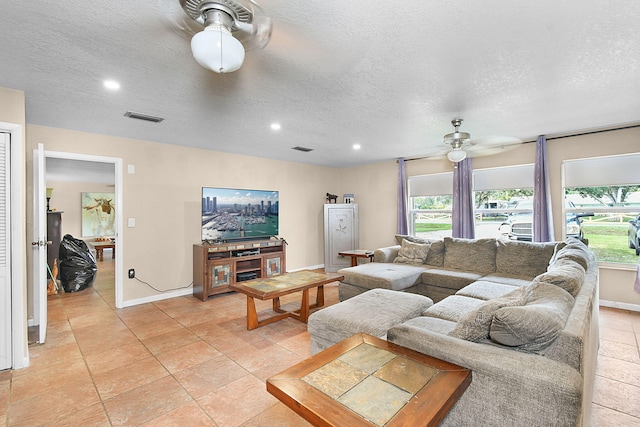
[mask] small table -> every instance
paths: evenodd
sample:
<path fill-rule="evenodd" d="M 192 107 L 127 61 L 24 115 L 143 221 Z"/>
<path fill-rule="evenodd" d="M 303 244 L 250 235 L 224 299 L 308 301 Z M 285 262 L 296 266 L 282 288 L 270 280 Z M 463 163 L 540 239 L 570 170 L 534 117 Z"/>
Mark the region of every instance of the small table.
<path fill-rule="evenodd" d="M 347 251 L 342 251 L 337 254 L 340 256 L 347 256 L 351 257 L 351 265 L 352 267 L 357 265 L 357 258 L 369 258 L 370 261 L 373 262 L 374 252 L 367 250 L 349 250 Z"/>
<path fill-rule="evenodd" d="M 306 324 L 311 309 L 324 306 L 324 285 L 336 281 L 344 280 L 344 276 L 334 273 L 324 273 L 305 270 L 270 277 L 255 279 L 231 284 L 230 288 L 247 296 L 247 329 L 252 330 L 256 328 L 288 317 L 292 317 Z M 288 295 L 302 290 L 300 309 L 292 311 L 288 311 L 281 308 L 280 301 L 281 296 Z M 280 314 L 261 320 L 258 319 L 254 298 L 261 300 L 272 300 L 273 311 Z M 314 305 L 309 305 L 309 289 L 317 287 L 316 301 Z"/>
<path fill-rule="evenodd" d="M 411 426 L 437 426 L 471 383 L 472 378 L 470 370 L 403 347 L 363 333 L 359 333 L 268 379 L 266 385 L 268 391 L 314 426 L 383 426 L 388 427 Z"/>
<path fill-rule="evenodd" d="M 92 242 L 91 244 L 93 245 L 96 250 L 96 257 L 99 261 L 103 261 L 103 250 L 106 249 L 112 249 L 112 259 L 115 259 L 115 243 L 113 242 Z"/>

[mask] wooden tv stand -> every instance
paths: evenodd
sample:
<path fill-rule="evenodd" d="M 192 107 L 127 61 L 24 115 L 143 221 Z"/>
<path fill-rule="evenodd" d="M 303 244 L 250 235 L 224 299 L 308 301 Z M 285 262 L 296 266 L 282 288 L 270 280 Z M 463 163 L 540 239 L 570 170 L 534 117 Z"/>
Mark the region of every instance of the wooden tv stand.
<path fill-rule="evenodd" d="M 263 278 L 283 274 L 286 270 L 286 242 L 282 239 L 265 239 L 212 244 L 193 244 L 193 296 L 205 302 L 209 296 L 233 291 L 228 285 L 253 278 Z"/>

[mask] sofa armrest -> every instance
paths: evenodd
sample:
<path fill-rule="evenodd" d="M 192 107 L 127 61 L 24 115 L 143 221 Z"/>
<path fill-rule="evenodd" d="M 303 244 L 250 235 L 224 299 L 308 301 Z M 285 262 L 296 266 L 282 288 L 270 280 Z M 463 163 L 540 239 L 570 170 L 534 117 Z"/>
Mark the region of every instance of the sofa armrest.
<path fill-rule="evenodd" d="M 374 251 L 374 262 L 392 263 L 397 256 L 399 251 L 401 247 L 400 245 L 395 245 L 393 246 L 379 248 Z"/>
<path fill-rule="evenodd" d="M 468 424 L 468 420 L 472 419 L 480 413 L 485 414 L 484 425 L 501 426 L 555 425 L 580 425 L 582 420 L 582 378 L 579 372 L 569 366 L 549 359 L 543 356 L 521 352 L 495 345 L 470 342 L 420 328 L 420 321 L 416 318 L 388 330 L 388 340 L 397 344 L 472 370 L 472 383 L 456 405 L 443 421 L 443 426 Z"/>

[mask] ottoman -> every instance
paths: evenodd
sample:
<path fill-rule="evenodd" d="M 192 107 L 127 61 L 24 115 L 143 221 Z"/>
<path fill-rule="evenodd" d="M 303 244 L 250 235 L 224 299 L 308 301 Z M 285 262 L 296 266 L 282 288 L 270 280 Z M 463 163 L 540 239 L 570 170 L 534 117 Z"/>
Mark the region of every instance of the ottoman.
<path fill-rule="evenodd" d="M 315 312 L 308 318 L 308 329 L 311 339 L 311 355 L 315 354 L 357 333 L 362 332 L 385 339 L 388 329 L 415 317 L 421 316 L 426 309 L 433 305 L 433 301 L 425 296 L 398 291 L 383 289 L 372 289 L 349 299 Z"/>

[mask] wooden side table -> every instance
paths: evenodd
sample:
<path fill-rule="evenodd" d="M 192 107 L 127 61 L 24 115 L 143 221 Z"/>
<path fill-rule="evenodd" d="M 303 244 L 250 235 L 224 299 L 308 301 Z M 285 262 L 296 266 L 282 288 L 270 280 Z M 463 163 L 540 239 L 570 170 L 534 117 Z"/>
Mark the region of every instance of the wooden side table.
<path fill-rule="evenodd" d="M 357 249 L 359 250 L 354 250 L 342 251 L 337 254 L 340 256 L 349 256 L 351 259 L 351 265 L 352 267 L 357 265 L 357 258 L 369 258 L 370 262 L 373 262 L 374 252 L 369 250 L 361 250 Z"/>

